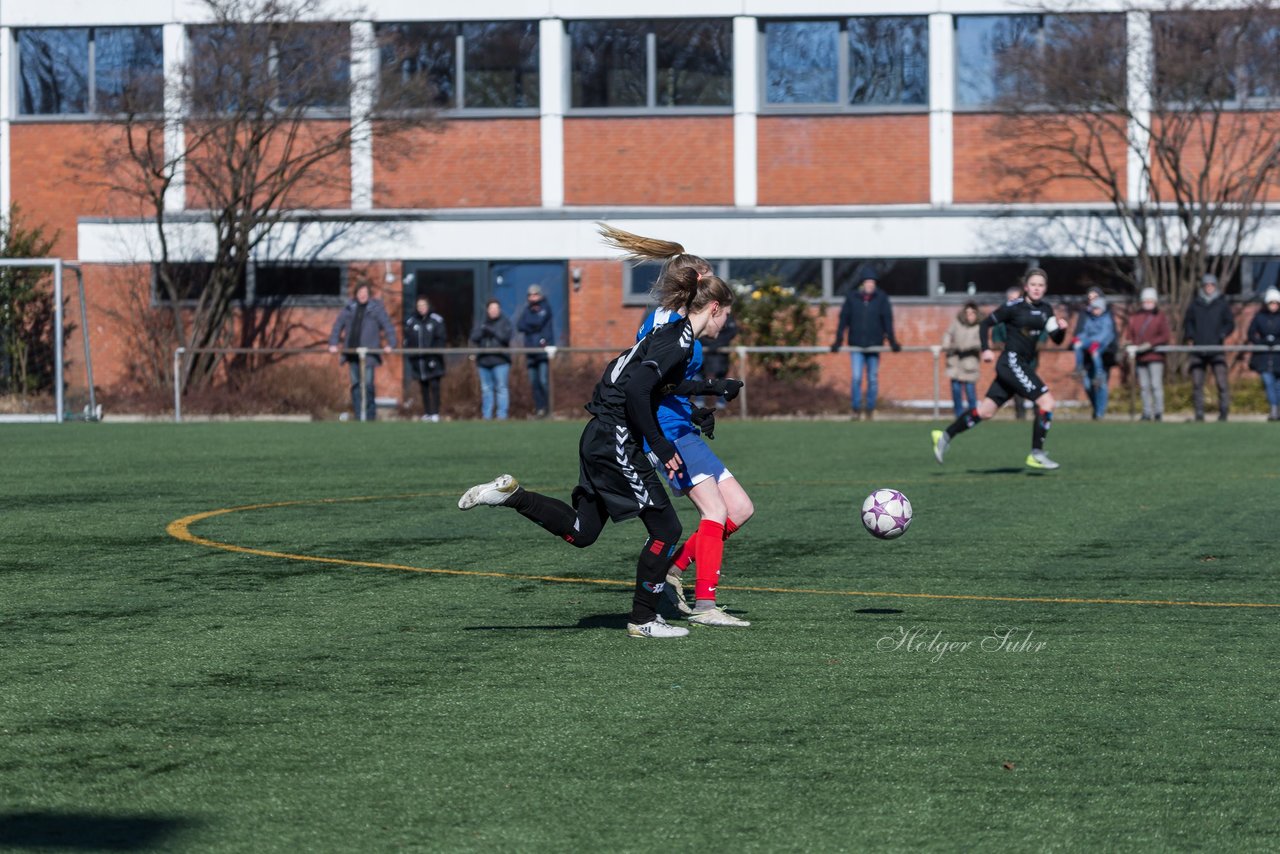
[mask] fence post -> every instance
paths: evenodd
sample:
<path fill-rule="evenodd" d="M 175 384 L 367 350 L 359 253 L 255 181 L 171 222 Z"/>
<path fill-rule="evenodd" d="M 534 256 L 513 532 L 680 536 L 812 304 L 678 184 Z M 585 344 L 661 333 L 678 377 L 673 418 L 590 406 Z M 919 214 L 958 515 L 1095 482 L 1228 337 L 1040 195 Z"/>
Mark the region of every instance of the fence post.
<path fill-rule="evenodd" d="M 367 398 L 368 392 L 366 381 L 366 370 L 368 347 L 357 347 L 358 363 L 359 387 L 359 404 L 360 410 L 357 414 L 357 420 L 361 421 L 365 421 L 368 404 Z"/>
<path fill-rule="evenodd" d="M 1136 345 L 1130 345 L 1126 346 L 1125 351 L 1130 362 L 1129 391 L 1129 409 L 1130 421 L 1134 420 L 1136 410 L 1135 395 L 1136 387 L 1139 382 L 1136 359 L 1137 351 Z"/>
<path fill-rule="evenodd" d="M 182 418 L 181 413 L 181 394 L 182 390 L 181 367 L 182 358 L 185 353 L 185 347 L 179 347 L 175 349 L 173 360 L 174 413 L 174 417 L 175 423 L 181 423 Z"/>
<path fill-rule="evenodd" d="M 748 365 L 748 352 L 746 346 L 739 346 L 735 348 L 738 356 L 741 379 L 744 384 L 739 393 L 740 405 L 740 416 L 744 419 L 748 417 L 748 391 L 747 387 Z"/>
<path fill-rule="evenodd" d="M 932 345 L 930 348 L 933 360 L 933 387 L 934 395 L 933 417 L 937 420 L 940 416 L 940 409 L 941 405 L 940 398 L 941 381 L 940 376 L 940 357 L 942 349 L 940 345 Z"/>
<path fill-rule="evenodd" d="M 547 358 L 547 418 L 553 418 L 555 410 L 555 402 L 552 363 L 557 349 L 555 345 L 548 345 L 544 348 Z"/>

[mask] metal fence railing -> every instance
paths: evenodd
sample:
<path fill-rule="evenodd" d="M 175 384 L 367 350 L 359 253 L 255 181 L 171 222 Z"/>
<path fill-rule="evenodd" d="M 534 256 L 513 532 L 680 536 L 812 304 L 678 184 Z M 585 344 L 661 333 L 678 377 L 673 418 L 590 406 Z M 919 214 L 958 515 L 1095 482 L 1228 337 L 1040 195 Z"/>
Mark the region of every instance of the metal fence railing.
<path fill-rule="evenodd" d="M 545 354 L 550 361 L 572 355 L 612 356 L 620 352 L 617 347 L 549 347 L 542 348 L 510 348 L 499 351 L 490 349 L 464 348 L 412 349 L 393 348 L 389 351 L 369 348 L 339 351 L 344 355 L 355 355 L 359 363 L 359 400 L 368 401 L 364 380 L 367 360 L 371 354 L 382 356 L 410 356 L 430 354 L 471 357 L 499 352 L 512 357 L 533 354 Z M 227 355 L 295 355 L 330 356 L 326 348 L 192 348 L 178 347 L 173 354 L 173 387 L 174 421 L 182 421 L 183 376 L 186 360 L 196 353 Z M 772 354 L 830 354 L 828 346 L 735 346 L 728 349 L 736 361 L 732 374 L 747 382 L 734 404 L 740 415 L 747 418 L 751 413 L 750 399 L 753 356 Z M 949 382 L 944 376 L 946 354 L 940 345 L 904 346 L 899 352 L 909 354 L 928 354 L 931 360 L 932 390 L 931 401 L 924 402 L 936 419 L 951 404 Z M 1160 346 L 1152 351 L 1166 354 L 1200 352 L 1242 353 L 1280 351 L 1280 347 L 1229 345 L 1225 346 Z M 887 353 L 890 347 L 842 347 L 838 352 Z M 1042 355 L 1071 355 L 1071 348 L 1041 348 Z M 553 371 L 548 389 L 550 409 L 555 409 L 555 380 Z M 1124 349 L 1125 356 L 1131 365 L 1138 354 L 1138 348 L 1131 346 Z M 361 417 L 366 407 L 362 405 L 356 417 Z M 1130 383 L 1131 411 L 1134 386 Z"/>

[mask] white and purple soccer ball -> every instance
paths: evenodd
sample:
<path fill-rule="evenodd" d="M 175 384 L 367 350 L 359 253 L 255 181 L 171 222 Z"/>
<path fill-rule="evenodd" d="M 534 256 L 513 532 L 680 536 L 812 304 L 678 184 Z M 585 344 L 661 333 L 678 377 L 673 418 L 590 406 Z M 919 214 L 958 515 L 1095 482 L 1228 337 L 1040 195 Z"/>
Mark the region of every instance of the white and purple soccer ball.
<path fill-rule="evenodd" d="M 899 491 L 887 488 L 874 490 L 863 502 L 861 510 L 861 519 L 864 526 L 869 533 L 880 539 L 894 539 L 905 533 L 913 518 L 911 502 Z"/>

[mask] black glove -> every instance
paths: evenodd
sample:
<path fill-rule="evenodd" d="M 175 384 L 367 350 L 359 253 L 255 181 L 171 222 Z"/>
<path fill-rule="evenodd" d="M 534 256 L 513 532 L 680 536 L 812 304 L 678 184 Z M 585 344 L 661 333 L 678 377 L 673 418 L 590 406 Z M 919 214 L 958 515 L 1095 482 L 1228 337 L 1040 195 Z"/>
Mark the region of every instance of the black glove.
<path fill-rule="evenodd" d="M 691 414 L 691 421 L 694 426 L 698 428 L 704 437 L 709 440 L 714 438 L 713 433 L 715 426 L 715 413 L 714 409 L 698 407 L 693 407 Z"/>
<path fill-rule="evenodd" d="M 892 351 L 896 353 L 901 351 L 902 346 L 896 339 L 890 341 L 890 346 Z"/>
<path fill-rule="evenodd" d="M 731 401 L 735 398 L 744 385 L 743 381 L 730 378 L 713 380 L 707 382 L 707 387 L 708 393 L 718 396 L 722 396 L 726 402 Z"/>
<path fill-rule="evenodd" d="M 838 352 L 841 346 L 841 342 L 837 341 L 830 346 L 830 352 L 834 353 Z"/>

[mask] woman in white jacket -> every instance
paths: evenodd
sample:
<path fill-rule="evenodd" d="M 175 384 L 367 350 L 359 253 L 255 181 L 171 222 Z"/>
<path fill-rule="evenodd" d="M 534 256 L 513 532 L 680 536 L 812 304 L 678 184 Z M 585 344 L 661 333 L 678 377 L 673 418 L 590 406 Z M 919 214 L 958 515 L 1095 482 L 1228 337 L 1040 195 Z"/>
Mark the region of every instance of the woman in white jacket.
<path fill-rule="evenodd" d="M 977 408 L 976 383 L 980 375 L 980 361 L 981 349 L 979 331 L 981 317 L 977 304 L 971 301 L 965 304 L 944 334 L 942 347 L 947 356 L 947 374 L 950 379 L 955 416 L 959 417 L 964 413 Z"/>

